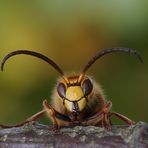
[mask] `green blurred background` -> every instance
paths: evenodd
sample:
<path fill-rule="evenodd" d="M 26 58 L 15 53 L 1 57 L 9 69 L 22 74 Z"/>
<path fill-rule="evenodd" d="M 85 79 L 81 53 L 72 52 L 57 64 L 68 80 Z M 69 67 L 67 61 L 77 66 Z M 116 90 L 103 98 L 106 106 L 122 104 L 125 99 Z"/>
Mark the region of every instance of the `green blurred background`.
<path fill-rule="evenodd" d="M 0 60 L 7 54 L 12 51 L 19 49 L 25 49 L 37 51 L 49 57 L 59 64 L 65 72 L 80 72 L 86 63 L 95 53 L 103 48 L 112 47 L 128 47 L 133 48 L 139 51 L 144 59 L 144 65 L 130 55 L 122 53 L 116 53 L 107 56 L 96 62 L 89 71 L 88 73 L 101 84 L 105 92 L 107 98 L 113 102 L 113 110 L 121 113 L 131 118 L 136 121 L 148 121 L 148 59 L 148 1 L 130 0 L 119 1 L 119 0 L 82 1 L 56 0 L 34 0 L 30 1 L 16 0 L 11 1 L 1 0 L 0 3 Z M 23 120 L 42 109 L 42 102 L 46 97 L 50 102 L 52 91 L 56 82 L 56 80 L 59 76 L 53 68 L 44 62 L 31 56 L 20 55 L 12 58 L 6 63 L 4 72 L 0 72 L 0 123 L 9 124 L 13 124 Z M 47 123 L 50 121 L 45 117 L 40 120 Z M 120 123 L 117 119 L 117 124 Z"/>

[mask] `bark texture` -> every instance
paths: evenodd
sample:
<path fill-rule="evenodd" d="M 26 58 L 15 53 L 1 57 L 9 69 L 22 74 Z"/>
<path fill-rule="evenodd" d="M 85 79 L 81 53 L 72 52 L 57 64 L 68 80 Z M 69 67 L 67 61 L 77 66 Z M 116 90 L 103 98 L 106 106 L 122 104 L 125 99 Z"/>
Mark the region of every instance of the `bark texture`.
<path fill-rule="evenodd" d="M 57 132 L 52 131 L 51 127 L 44 125 L 43 125 L 36 122 L 34 123 L 30 123 L 23 126 L 22 127 L 6 129 L 0 129 L 0 148 L 55 148 L 83 148 L 81 147 L 90 148 L 148 148 L 148 124 L 143 122 L 139 122 L 135 125 L 131 126 L 112 126 L 111 130 L 106 130 L 106 129 L 94 126 L 90 126 L 82 127 L 83 126 L 68 127 L 62 128 Z"/>

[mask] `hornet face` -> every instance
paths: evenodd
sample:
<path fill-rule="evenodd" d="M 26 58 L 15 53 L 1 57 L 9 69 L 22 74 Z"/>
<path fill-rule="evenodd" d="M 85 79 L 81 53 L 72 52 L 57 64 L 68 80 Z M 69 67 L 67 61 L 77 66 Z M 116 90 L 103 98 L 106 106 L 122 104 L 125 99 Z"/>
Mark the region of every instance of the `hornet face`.
<path fill-rule="evenodd" d="M 87 104 L 87 96 L 92 92 L 93 86 L 93 85 L 90 79 L 85 76 L 86 77 L 81 78 L 80 82 L 78 82 L 79 78 L 80 77 L 77 76 L 73 77 L 69 77 L 68 80 L 69 83 L 60 82 L 57 88 L 57 89 L 59 96 L 63 99 L 63 103 L 68 112 L 72 113 L 74 116 L 78 116 L 85 108 Z"/>

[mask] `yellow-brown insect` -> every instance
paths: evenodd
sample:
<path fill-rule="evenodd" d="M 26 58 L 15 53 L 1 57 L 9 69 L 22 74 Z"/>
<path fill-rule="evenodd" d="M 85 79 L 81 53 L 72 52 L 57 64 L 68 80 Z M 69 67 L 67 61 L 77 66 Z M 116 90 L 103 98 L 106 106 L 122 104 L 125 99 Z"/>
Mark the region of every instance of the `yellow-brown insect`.
<path fill-rule="evenodd" d="M 114 52 L 126 52 L 132 54 L 136 57 L 143 63 L 142 57 L 134 50 L 129 48 L 109 48 L 100 51 L 91 58 L 82 71 L 79 75 L 66 76 L 59 66 L 53 61 L 47 57 L 39 53 L 33 51 L 23 50 L 18 50 L 10 53 L 3 58 L 1 65 L 1 70 L 3 70 L 5 62 L 11 57 L 15 55 L 21 54 L 25 54 L 34 56 L 39 58 L 45 61 L 49 64 L 60 73 L 61 77 L 58 81 L 57 85 L 53 91 L 52 102 L 52 107 L 45 99 L 43 102 L 43 110 L 42 110 L 29 118 L 25 121 L 19 124 L 10 126 L 0 125 L 0 127 L 6 128 L 13 127 L 17 127 L 36 120 L 44 114 L 46 113 L 52 121 L 56 130 L 61 126 L 78 125 L 99 125 L 106 128 L 110 128 L 111 123 L 110 118 L 113 114 L 114 115 L 126 122 L 128 124 L 134 124 L 135 122 L 120 114 L 116 112 L 111 111 L 112 104 L 111 101 L 107 101 L 104 96 L 103 92 L 99 84 L 94 81 L 88 76 L 86 74 L 87 70 L 94 64 L 96 60 L 107 54 Z"/>

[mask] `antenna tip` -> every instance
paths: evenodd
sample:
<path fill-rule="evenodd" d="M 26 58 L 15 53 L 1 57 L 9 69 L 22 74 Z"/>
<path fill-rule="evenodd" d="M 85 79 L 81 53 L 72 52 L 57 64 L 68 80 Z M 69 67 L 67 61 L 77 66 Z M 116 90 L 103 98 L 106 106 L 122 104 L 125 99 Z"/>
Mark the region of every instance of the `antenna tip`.
<path fill-rule="evenodd" d="M 1 69 L 2 72 L 4 70 L 2 66 Z"/>
<path fill-rule="evenodd" d="M 139 53 L 137 56 L 139 60 L 142 64 L 144 63 L 143 59 Z"/>
<path fill-rule="evenodd" d="M 1 66 L 1 71 L 5 70 L 4 69 L 4 63 L 2 61 Z"/>
<path fill-rule="evenodd" d="M 140 56 L 139 58 L 141 63 L 143 64 L 144 62 L 143 58 Z"/>
<path fill-rule="evenodd" d="M 133 53 L 139 60 L 143 65 L 144 62 L 142 56 L 135 50 L 131 51 L 131 53 Z"/>

